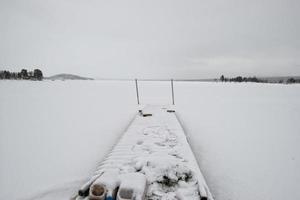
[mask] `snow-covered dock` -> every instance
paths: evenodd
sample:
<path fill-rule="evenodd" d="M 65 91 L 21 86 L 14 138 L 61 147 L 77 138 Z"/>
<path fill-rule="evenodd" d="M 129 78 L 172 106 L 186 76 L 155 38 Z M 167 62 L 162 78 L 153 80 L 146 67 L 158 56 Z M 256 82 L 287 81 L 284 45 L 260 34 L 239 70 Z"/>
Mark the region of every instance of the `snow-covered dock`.
<path fill-rule="evenodd" d="M 140 111 L 118 142 L 96 170 L 94 177 L 80 188 L 76 199 L 92 199 L 96 200 L 107 199 L 116 199 L 120 200 L 125 199 L 144 199 L 159 200 L 185 199 L 192 200 L 207 199 L 212 200 L 213 198 L 209 190 L 191 149 L 185 134 L 176 116 L 175 111 L 163 106 L 147 106 Z"/>

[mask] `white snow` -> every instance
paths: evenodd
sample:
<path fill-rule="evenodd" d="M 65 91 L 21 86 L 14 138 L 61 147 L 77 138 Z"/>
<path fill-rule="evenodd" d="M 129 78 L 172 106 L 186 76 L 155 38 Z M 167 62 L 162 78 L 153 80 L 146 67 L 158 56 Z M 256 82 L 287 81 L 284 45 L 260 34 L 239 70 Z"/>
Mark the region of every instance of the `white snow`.
<path fill-rule="evenodd" d="M 117 188 L 120 177 L 127 174 L 131 174 L 130 180 L 127 180 L 127 185 L 134 184 L 135 177 L 131 175 L 136 172 L 137 179 L 139 178 L 138 173 L 145 175 L 149 184 L 147 192 L 145 188 L 141 191 L 146 191 L 146 199 L 175 199 L 176 193 L 184 193 L 186 198 L 192 200 L 192 199 L 199 200 L 199 192 L 202 197 L 208 197 L 212 200 L 211 195 L 204 179 L 198 167 L 185 135 L 174 112 L 168 112 L 167 106 L 146 106 L 142 111 L 137 114 L 135 118 L 112 151 L 104 160 L 98 168 L 96 174 L 105 173 L 93 183 L 92 188 L 96 185 L 105 185 L 108 190 L 112 191 Z M 106 176 L 110 170 L 119 171 L 119 176 L 112 175 Z M 122 178 L 120 184 L 120 190 L 125 187 Z M 134 192 L 141 190 L 137 188 L 132 188 Z M 112 181 L 115 184 L 107 184 Z M 91 195 L 94 191 L 90 190 Z M 121 152 L 115 151 L 121 149 Z"/>
<path fill-rule="evenodd" d="M 136 200 L 140 200 L 143 199 L 144 194 L 146 189 L 147 189 L 147 182 L 146 178 L 143 174 L 139 173 L 129 173 L 125 174 L 122 174 L 120 177 L 121 184 L 120 185 L 119 194 L 121 190 L 124 191 L 133 191 L 133 195 L 131 196 L 135 197 Z"/>
<path fill-rule="evenodd" d="M 119 171 L 115 169 L 108 169 L 94 182 L 95 184 L 100 183 L 104 185 L 105 185 L 106 189 L 110 190 L 114 190 L 119 184 Z"/>
<path fill-rule="evenodd" d="M 200 163 L 200 167 L 216 200 L 229 199 L 240 199 L 244 200 L 257 199 L 270 199 L 274 200 L 285 199 L 300 199 L 300 192 L 299 188 L 300 176 L 300 85 L 257 84 L 245 83 L 241 84 L 203 83 L 176 83 L 177 93 L 177 106 L 178 114 L 190 139 L 194 151 Z"/>
<path fill-rule="evenodd" d="M 56 194 L 55 189 L 68 188 L 61 199 L 67 199 L 92 175 L 101 159 L 106 155 L 129 124 L 136 112 L 134 83 L 107 81 L 45 81 L 41 82 L 21 81 L 0 81 L 0 88 L 0 190 L 0 199 L 46 199 L 46 196 L 40 196 L 41 193 L 48 192 L 49 200 L 53 194 L 54 199 L 59 199 Z"/>
<path fill-rule="evenodd" d="M 137 109 L 134 82 L 118 81 L 67 81 L 63 82 L 49 81 L 38 82 L 20 81 L 0 81 L 0 88 L 0 199 L 68 199 L 89 178 L 129 124 Z M 181 82 L 174 82 L 176 111 L 183 125 L 209 187 L 216 200 L 231 199 L 274 199 L 299 199 L 300 165 L 299 157 L 300 147 L 300 89 L 298 85 L 252 84 Z M 171 103 L 171 93 L 168 82 L 160 82 L 153 85 L 149 82 L 139 84 L 142 103 L 153 103 L 162 104 Z M 138 169 L 143 165 L 142 161 L 134 166 Z M 117 151 L 122 152 L 122 148 Z"/>

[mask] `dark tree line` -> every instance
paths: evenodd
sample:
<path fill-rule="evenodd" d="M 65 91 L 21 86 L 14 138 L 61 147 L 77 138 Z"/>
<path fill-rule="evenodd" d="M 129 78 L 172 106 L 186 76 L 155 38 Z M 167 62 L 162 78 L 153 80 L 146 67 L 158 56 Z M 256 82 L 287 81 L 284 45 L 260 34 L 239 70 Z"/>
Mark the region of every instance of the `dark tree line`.
<path fill-rule="evenodd" d="M 245 77 L 239 76 L 232 78 L 228 78 L 224 77 L 224 76 L 223 74 L 220 78 L 220 81 L 225 82 L 264 82 L 266 81 L 262 80 L 259 79 L 254 76 L 255 77 Z"/>
<path fill-rule="evenodd" d="M 245 77 L 239 76 L 232 78 L 228 78 L 223 75 L 220 77 L 220 81 L 223 82 L 248 82 L 265 83 L 284 83 L 288 84 L 295 83 L 300 83 L 300 79 L 290 78 L 286 80 L 282 80 L 272 81 L 264 79 L 258 79 L 258 78 L 254 76 L 255 77 Z"/>
<path fill-rule="evenodd" d="M 5 79 L 26 80 L 43 80 L 43 74 L 41 70 L 39 69 L 34 69 L 34 71 L 27 71 L 26 69 L 22 69 L 21 72 L 12 72 L 5 70 L 4 71 L 0 71 L 0 79 Z"/>
<path fill-rule="evenodd" d="M 285 82 L 289 84 L 294 83 L 300 83 L 300 79 L 289 78 L 289 79 Z"/>

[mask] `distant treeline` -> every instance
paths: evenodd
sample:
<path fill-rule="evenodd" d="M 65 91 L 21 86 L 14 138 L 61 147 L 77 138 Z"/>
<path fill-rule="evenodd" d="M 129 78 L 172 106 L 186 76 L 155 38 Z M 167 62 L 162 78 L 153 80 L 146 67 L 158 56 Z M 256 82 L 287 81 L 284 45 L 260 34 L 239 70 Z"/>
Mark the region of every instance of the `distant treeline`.
<path fill-rule="evenodd" d="M 11 72 L 6 70 L 2 71 L 0 71 L 0 79 L 6 79 L 23 80 L 43 80 L 43 74 L 41 70 L 39 69 L 34 69 L 34 71 L 27 71 L 26 69 L 22 69 L 21 72 Z"/>
<path fill-rule="evenodd" d="M 222 75 L 219 80 L 222 82 L 248 82 L 265 83 L 284 83 L 288 84 L 295 83 L 300 83 L 300 79 L 290 78 L 286 79 L 288 80 L 280 79 L 276 81 L 272 80 L 272 81 L 265 79 L 260 79 L 254 76 L 255 77 L 245 77 L 239 76 L 232 78 L 228 78 L 223 76 L 225 75 Z"/>

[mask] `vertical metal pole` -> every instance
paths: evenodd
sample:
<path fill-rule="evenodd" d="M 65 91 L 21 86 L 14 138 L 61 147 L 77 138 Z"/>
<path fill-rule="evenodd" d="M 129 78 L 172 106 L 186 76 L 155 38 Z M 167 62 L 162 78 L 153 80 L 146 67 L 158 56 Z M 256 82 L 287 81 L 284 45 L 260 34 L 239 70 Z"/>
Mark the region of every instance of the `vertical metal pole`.
<path fill-rule="evenodd" d="M 140 103 L 139 97 L 138 84 L 137 79 L 135 79 L 136 92 L 137 98 L 137 102 L 139 106 Z"/>
<path fill-rule="evenodd" d="M 173 79 L 171 79 L 171 83 L 172 93 L 172 104 L 175 105 L 174 96 L 174 90 L 173 83 Z"/>

